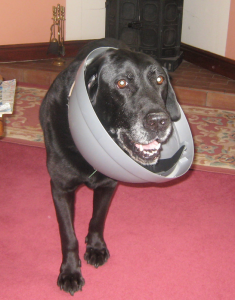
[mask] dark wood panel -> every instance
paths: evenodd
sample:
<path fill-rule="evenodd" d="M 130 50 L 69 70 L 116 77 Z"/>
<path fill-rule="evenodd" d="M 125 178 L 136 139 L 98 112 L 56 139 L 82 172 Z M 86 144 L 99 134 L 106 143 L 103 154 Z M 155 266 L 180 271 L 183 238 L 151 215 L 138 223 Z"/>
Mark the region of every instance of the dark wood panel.
<path fill-rule="evenodd" d="M 181 44 L 181 50 L 183 51 L 183 55 L 185 60 L 203 68 L 207 69 L 213 72 L 227 77 L 233 79 L 235 79 L 235 61 L 224 57 L 204 50 L 182 43 Z"/>
<path fill-rule="evenodd" d="M 0 62 L 18 61 L 29 60 L 33 60 L 53 58 L 58 57 L 55 55 L 51 54 L 47 54 L 47 51 L 49 46 L 49 42 L 47 43 L 22 44 L 10 45 L 6 45 L 0 46 Z M 89 40 L 80 40 L 76 41 L 67 41 L 63 44 L 65 44 L 65 57 L 75 57 L 77 53 L 83 46 L 89 42 Z"/>

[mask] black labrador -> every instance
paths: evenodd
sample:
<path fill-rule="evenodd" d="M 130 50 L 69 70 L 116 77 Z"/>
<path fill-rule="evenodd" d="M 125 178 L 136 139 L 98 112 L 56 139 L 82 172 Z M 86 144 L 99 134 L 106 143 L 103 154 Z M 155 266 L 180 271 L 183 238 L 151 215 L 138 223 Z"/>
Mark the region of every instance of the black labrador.
<path fill-rule="evenodd" d="M 103 265 L 109 259 L 109 253 L 103 235 L 106 217 L 117 183 L 116 181 L 98 172 L 91 176 L 94 168 L 81 156 L 74 143 L 69 129 L 68 118 L 68 109 L 69 93 L 79 67 L 81 63 L 92 50 L 102 46 L 112 47 L 117 49 L 109 49 L 94 59 L 89 66 L 86 72 L 85 79 L 88 93 L 95 111 L 106 130 L 119 146 L 132 158 L 140 164 L 145 165 L 156 164 L 160 156 L 161 146 L 170 136 L 172 129 L 172 122 L 180 119 L 180 112 L 177 105 L 177 101 L 166 71 L 152 58 L 145 54 L 130 51 L 122 42 L 111 39 L 102 39 L 88 44 L 80 51 L 73 62 L 63 71 L 57 77 L 46 94 L 40 109 L 40 120 L 44 135 L 47 154 L 47 165 L 51 180 L 51 188 L 60 231 L 63 258 L 58 279 L 59 287 L 72 295 L 77 291 L 82 289 L 84 282 L 81 272 L 81 263 L 78 253 L 78 242 L 74 230 L 74 213 L 75 191 L 82 183 L 94 190 L 93 205 L 93 212 L 85 242 L 87 243 L 84 259 L 90 264 L 96 267 Z"/>

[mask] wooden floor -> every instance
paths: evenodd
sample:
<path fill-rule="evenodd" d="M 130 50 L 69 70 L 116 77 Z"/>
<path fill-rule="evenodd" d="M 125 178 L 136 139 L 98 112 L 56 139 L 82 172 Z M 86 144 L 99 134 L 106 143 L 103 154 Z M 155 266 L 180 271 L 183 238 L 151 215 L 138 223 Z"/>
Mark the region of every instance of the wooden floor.
<path fill-rule="evenodd" d="M 189 104 L 226 109 L 231 109 L 235 110 L 235 81 L 226 77 L 218 75 L 212 72 L 192 64 L 186 61 L 183 61 L 176 71 L 170 73 L 175 91 L 179 101 L 182 104 Z M 45 60 L 31 61 L 4 63 L 0 63 L 0 74 L 3 76 L 4 80 L 16 79 L 18 83 L 22 82 L 49 87 L 55 78 L 72 60 L 71 57 L 70 59 L 66 59 L 65 64 L 61 67 L 54 65 L 52 59 Z"/>
<path fill-rule="evenodd" d="M 174 87 L 176 93 L 180 102 L 185 104 L 189 104 L 212 107 L 226 109 L 230 109 L 235 110 L 235 80 L 219 75 L 208 70 L 202 68 L 186 61 L 183 61 L 176 71 L 170 74 L 172 79 L 172 83 Z"/>

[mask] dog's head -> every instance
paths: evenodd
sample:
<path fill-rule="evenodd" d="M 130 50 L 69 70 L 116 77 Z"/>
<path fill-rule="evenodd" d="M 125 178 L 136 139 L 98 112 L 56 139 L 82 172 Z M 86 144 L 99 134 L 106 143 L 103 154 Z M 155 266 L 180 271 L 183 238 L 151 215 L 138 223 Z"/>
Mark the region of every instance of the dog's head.
<path fill-rule="evenodd" d="M 166 142 L 172 131 L 172 121 L 177 121 L 180 117 L 180 113 L 175 94 L 169 80 L 169 77 L 166 70 L 161 67 L 154 59 L 147 55 L 126 50 L 120 49 L 109 49 L 103 54 L 95 58 L 87 68 L 85 78 L 88 94 L 95 111 L 100 121 L 108 133 L 123 150 L 134 160 L 143 165 L 147 165 L 156 164 L 160 156 L 161 144 Z"/>

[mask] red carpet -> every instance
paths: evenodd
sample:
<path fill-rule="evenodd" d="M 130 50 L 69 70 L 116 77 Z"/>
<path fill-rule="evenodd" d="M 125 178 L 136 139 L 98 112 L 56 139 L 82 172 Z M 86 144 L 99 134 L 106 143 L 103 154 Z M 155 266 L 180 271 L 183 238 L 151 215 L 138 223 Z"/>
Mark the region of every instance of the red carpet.
<path fill-rule="evenodd" d="M 106 265 L 97 269 L 86 264 L 82 258 L 85 250 L 84 238 L 87 232 L 88 222 L 91 215 L 92 192 L 83 186 L 77 195 L 76 231 L 80 241 L 80 252 L 82 260 L 82 269 L 86 282 L 82 292 L 75 294 L 74 299 L 91 300 L 119 300 L 123 299 L 146 300 L 154 299 L 161 300 L 235 300 L 235 221 L 234 176 L 230 175 L 197 171 L 189 171 L 185 176 L 173 183 L 159 186 L 131 186 L 120 184 L 118 188 L 107 219 L 105 234 L 111 257 Z M 49 300 L 72 299 L 70 295 L 60 291 L 56 284 L 61 257 L 57 223 L 50 193 L 49 180 L 45 165 L 45 149 L 7 143 L 0 143 L 1 187 L 0 216 L 0 300 Z"/>

